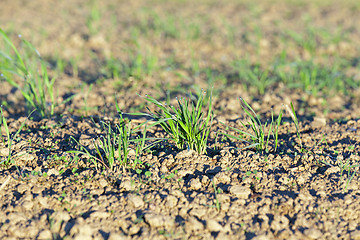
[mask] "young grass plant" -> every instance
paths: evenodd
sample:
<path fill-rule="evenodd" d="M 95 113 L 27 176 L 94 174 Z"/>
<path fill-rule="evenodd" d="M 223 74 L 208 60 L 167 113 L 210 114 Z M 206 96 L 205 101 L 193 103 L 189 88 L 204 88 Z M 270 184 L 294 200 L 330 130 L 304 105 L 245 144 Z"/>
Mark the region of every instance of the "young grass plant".
<path fill-rule="evenodd" d="M 269 152 L 269 145 L 270 135 L 272 135 L 274 139 L 275 143 L 275 147 L 274 148 L 276 152 L 278 145 L 278 132 L 282 117 L 282 109 L 280 112 L 276 121 L 274 121 L 274 117 L 272 112 L 272 118 L 269 126 L 267 121 L 265 124 L 262 123 L 260 118 L 253 109 L 244 99 L 240 98 L 242 108 L 245 113 L 250 119 L 247 123 L 241 122 L 241 123 L 244 128 L 249 128 L 246 126 L 250 126 L 251 132 L 241 130 L 236 128 L 230 127 L 232 129 L 240 133 L 241 137 L 236 136 L 224 133 L 224 135 L 234 139 L 242 141 L 247 141 L 243 138 L 248 137 L 251 139 L 252 144 L 248 145 L 244 149 L 250 148 L 254 148 L 258 151 L 264 151 Z M 268 133 L 265 132 L 268 127 Z"/>
<path fill-rule="evenodd" d="M 26 121 L 24 121 L 14 135 L 11 136 L 10 131 L 8 127 L 7 120 L 4 115 L 3 112 L 2 107 L 0 107 L 0 134 L 1 140 L 3 143 L 3 144 L 7 146 L 7 155 L 4 160 L 1 161 L 0 164 L 6 164 L 13 163 L 14 158 L 19 157 L 21 156 L 13 156 L 12 151 L 12 147 L 14 143 L 14 141 L 17 137 L 21 131 L 24 127 L 26 123 Z M 6 136 L 6 141 L 2 135 L 1 131 L 2 127 L 4 128 Z M 32 113 L 29 113 L 31 114 L 27 117 L 29 118 Z"/>
<path fill-rule="evenodd" d="M 102 15 L 99 9 L 99 6 L 96 5 L 94 1 L 90 2 L 92 3 L 90 7 L 91 7 L 91 11 L 89 15 L 86 20 L 86 25 L 90 34 L 93 35 L 97 34 L 98 33 L 100 28 L 99 23 L 102 17 Z"/>
<path fill-rule="evenodd" d="M 135 147 L 135 158 L 133 162 L 133 168 L 142 163 L 140 157 L 143 152 L 153 146 L 163 139 L 158 139 L 149 145 L 145 146 L 145 142 L 148 140 L 153 140 L 155 139 L 145 137 L 149 128 L 159 123 L 156 122 L 151 124 L 147 121 L 134 127 L 133 126 L 130 120 L 124 118 L 116 103 L 116 106 L 120 116 L 120 123 L 112 127 L 110 123 L 100 121 L 100 128 L 105 131 L 105 134 L 100 136 L 95 140 L 93 142 L 96 154 L 91 153 L 87 148 L 79 143 L 73 136 L 72 139 L 80 148 L 79 150 L 69 151 L 70 153 L 85 154 L 96 167 L 98 162 L 112 171 L 116 162 L 121 166 L 129 166 L 129 154 L 131 149 L 131 145 Z M 131 137 L 141 131 L 141 137 L 133 138 Z"/>
<path fill-rule="evenodd" d="M 301 150 L 302 151 L 304 150 L 303 147 L 300 131 L 299 128 L 300 130 L 298 119 L 293 105 L 291 101 L 290 105 L 291 107 L 291 111 L 288 106 L 286 106 L 289 113 L 294 122 L 296 129 L 297 137 L 298 137 Z"/>
<path fill-rule="evenodd" d="M 240 79 L 245 83 L 244 85 L 245 89 L 249 88 L 250 91 L 256 90 L 254 91 L 258 94 L 263 95 L 267 89 L 273 85 L 276 81 L 276 79 L 274 78 L 269 70 L 265 70 L 261 69 L 260 64 L 257 64 L 253 65 L 247 60 L 238 60 L 233 62 L 233 67 L 236 72 L 237 70 L 237 74 Z"/>
<path fill-rule="evenodd" d="M 145 127 L 142 138 L 132 139 L 131 141 L 131 134 L 135 132 L 131 125 L 131 122 L 126 122 L 120 114 L 121 124 L 116 124 L 116 132 L 112 130 L 111 125 L 104 122 L 102 122 L 104 128 L 107 128 L 107 133 L 99 138 L 99 141 L 94 141 L 96 151 L 99 157 L 104 164 L 105 161 L 111 170 L 112 169 L 116 160 L 120 161 L 120 165 L 124 166 L 128 164 L 128 157 L 130 150 L 130 143 L 134 141 L 135 147 L 135 154 L 136 158 L 133 167 L 135 168 L 137 164 L 141 163 L 138 158 L 141 154 L 145 147 L 146 133 L 147 127 Z M 103 151 L 106 157 L 106 161 L 103 156 L 102 158 L 101 150 Z"/>
<path fill-rule="evenodd" d="M 123 66 L 123 70 L 126 74 L 127 77 L 133 77 L 138 80 L 139 79 L 143 78 L 145 76 L 149 76 L 153 74 L 154 72 L 158 67 L 158 57 L 149 53 L 145 53 L 145 54 L 140 51 L 140 49 L 138 49 L 134 51 L 129 53 L 131 57 L 130 62 L 129 64 L 124 64 Z"/>
<path fill-rule="evenodd" d="M 88 156 L 89 160 L 97 167 L 97 162 L 101 163 L 105 167 L 112 170 L 116 161 L 118 161 L 120 166 L 126 166 L 128 163 L 128 155 L 130 151 L 129 144 L 130 146 L 130 136 L 133 131 L 131 127 L 131 122 L 127 123 L 124 119 L 121 118 L 121 122 L 115 126 L 116 130 L 113 130 L 110 123 L 101 122 L 100 127 L 107 131 L 106 133 L 93 140 L 93 145 L 95 149 L 95 154 L 90 151 L 84 146 L 79 143 L 76 139 L 72 137 L 76 144 L 80 147 L 79 150 L 69 151 L 71 153 L 83 154 Z"/>
<path fill-rule="evenodd" d="M 276 152 L 277 148 L 279 143 L 278 136 L 279 127 L 281 123 L 283 111 L 281 110 L 275 123 L 274 121 L 274 116 L 272 111 L 272 120 L 271 124 L 273 124 L 274 123 L 273 135 L 275 143 L 275 147 L 274 151 Z"/>
<path fill-rule="evenodd" d="M 1 77 L 14 87 L 20 90 L 25 100 L 29 114 L 34 108 L 41 117 L 52 116 L 54 113 L 56 105 L 55 99 L 54 86 L 55 78 L 50 78 L 47 70 L 47 66 L 46 62 L 42 60 L 39 53 L 33 45 L 27 41 L 23 39 L 22 40 L 25 52 L 22 55 L 14 44 L 2 29 L 0 29 L 0 39 L 2 39 L 5 44 L 5 51 L 0 50 L 0 67 Z M 13 50 L 14 54 L 9 53 Z"/>
<path fill-rule="evenodd" d="M 339 162 L 338 165 L 341 170 L 340 175 L 341 176 L 343 176 L 343 172 L 346 171 L 347 171 L 347 179 L 344 188 L 344 192 L 347 192 L 349 185 L 354 177 L 357 173 L 358 168 L 359 170 L 360 164 L 358 164 L 350 165 L 350 161 L 349 157 L 344 165 L 342 162 Z"/>
<path fill-rule="evenodd" d="M 202 111 L 204 104 L 205 92 L 202 92 L 196 101 L 192 100 L 192 93 L 189 98 L 183 98 L 177 99 L 178 107 L 171 106 L 161 103 L 147 94 L 144 99 L 156 105 L 161 111 L 150 112 L 151 117 L 153 117 L 170 136 L 170 139 L 175 142 L 177 149 L 189 149 L 194 150 L 200 154 L 205 154 L 206 152 L 207 143 L 213 119 L 211 95 L 208 104 L 208 110 L 206 119 Z"/>

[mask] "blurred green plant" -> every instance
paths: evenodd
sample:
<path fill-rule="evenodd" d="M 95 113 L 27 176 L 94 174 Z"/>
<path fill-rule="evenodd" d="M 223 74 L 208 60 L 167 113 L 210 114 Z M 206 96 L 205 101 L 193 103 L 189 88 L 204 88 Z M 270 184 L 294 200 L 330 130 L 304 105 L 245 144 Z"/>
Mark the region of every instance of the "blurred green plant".
<path fill-rule="evenodd" d="M 122 86 L 127 79 L 131 77 L 135 79 L 135 80 L 139 80 L 147 76 L 151 76 L 159 67 L 158 62 L 158 57 L 148 52 L 144 54 L 140 49 L 137 43 L 137 49 L 128 50 L 128 54 L 129 58 L 127 62 L 116 58 L 112 56 L 106 59 L 104 65 L 100 69 L 100 73 L 107 78 L 113 78 L 116 82 L 116 86 Z"/>
<path fill-rule="evenodd" d="M 179 31 L 177 19 L 172 15 L 159 16 L 156 12 L 151 9 L 145 8 L 144 7 L 141 11 L 142 15 L 143 15 L 140 20 L 140 26 L 141 32 L 145 33 L 146 35 L 153 34 L 154 34 L 159 37 L 170 38 L 175 38 L 175 39 L 180 37 L 180 31 Z"/>
<path fill-rule="evenodd" d="M 91 1 L 91 10 L 86 20 L 86 25 L 88 29 L 90 34 L 93 35 L 97 34 L 99 31 L 100 25 L 99 27 L 99 22 L 102 16 L 98 6 L 97 5 L 95 1 Z"/>
<path fill-rule="evenodd" d="M 233 62 L 233 67 L 234 69 L 237 73 L 239 79 L 243 84 L 244 88 L 246 89 L 250 88 L 250 90 L 255 89 L 254 93 L 258 94 L 263 95 L 267 89 L 274 85 L 276 79 L 270 74 L 269 70 L 262 70 L 259 64 L 252 65 L 246 60 L 237 60 Z"/>
<path fill-rule="evenodd" d="M 133 77 L 137 79 L 140 79 L 144 77 L 144 76 L 148 76 L 152 74 L 158 67 L 158 60 L 157 56 L 150 54 L 151 53 L 144 54 L 139 50 L 130 53 L 131 60 L 130 58 L 130 63 L 123 66 L 123 70 L 127 77 Z"/>
<path fill-rule="evenodd" d="M 49 76 L 47 68 L 47 64 L 41 57 L 39 53 L 33 45 L 24 39 L 21 39 L 23 53 L 21 53 L 4 31 L 0 28 L 0 36 L 4 43 L 4 50 L 0 50 L 0 68 L 1 78 L 5 79 L 10 84 L 14 87 L 20 90 L 25 100 L 28 113 L 35 109 L 37 114 L 41 117 L 48 117 L 54 115 L 56 106 L 57 106 L 54 90 L 55 77 L 51 78 Z M 66 99 L 63 103 L 68 101 L 71 99 Z"/>

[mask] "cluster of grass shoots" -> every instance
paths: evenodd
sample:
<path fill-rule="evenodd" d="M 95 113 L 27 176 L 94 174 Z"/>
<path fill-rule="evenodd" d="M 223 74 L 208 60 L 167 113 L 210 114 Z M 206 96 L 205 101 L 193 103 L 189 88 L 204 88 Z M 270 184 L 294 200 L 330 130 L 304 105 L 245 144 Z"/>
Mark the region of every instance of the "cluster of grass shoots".
<path fill-rule="evenodd" d="M 248 137 L 251 139 L 251 144 L 245 147 L 244 149 L 250 148 L 254 148 L 258 151 L 263 151 L 270 152 L 269 144 L 271 134 L 274 140 L 274 150 L 276 151 L 278 147 L 279 142 L 278 135 L 279 127 L 281 123 L 283 111 L 281 110 L 276 120 L 274 120 L 274 116 L 272 111 L 272 119 L 269 125 L 267 121 L 265 124 L 262 123 L 260 118 L 253 109 L 244 99 L 240 98 L 242 108 L 246 115 L 248 116 L 249 120 L 247 123 L 241 122 L 242 126 L 245 128 L 249 127 L 251 131 L 246 131 L 231 127 L 230 128 L 240 133 L 240 136 L 235 136 L 230 134 L 224 133 L 225 136 L 238 140 L 242 141 L 246 141 L 245 138 Z M 267 128 L 268 130 L 266 134 Z"/>
<path fill-rule="evenodd" d="M 351 64 L 345 59 L 335 61 L 331 66 L 324 64 L 315 63 L 313 59 L 307 60 L 292 60 L 287 56 L 287 52 L 284 50 L 281 54 L 275 57 L 273 62 L 267 67 L 261 65 L 260 62 L 253 62 L 248 59 L 237 59 L 232 62 L 232 68 L 234 72 L 243 83 L 243 87 L 250 92 L 262 95 L 269 89 L 277 86 L 281 83 L 290 89 L 301 89 L 305 92 L 314 96 L 322 96 L 337 93 L 349 94 L 351 89 L 356 89 L 359 87 L 359 83 L 352 77 L 345 74 L 346 70 Z"/>
<path fill-rule="evenodd" d="M 131 149 L 131 145 L 135 147 L 135 158 L 133 162 L 133 168 L 142 163 L 140 159 L 141 154 L 146 150 L 150 148 L 162 139 L 158 139 L 149 145 L 145 145 L 147 140 L 155 140 L 146 136 L 148 129 L 157 124 L 157 122 L 149 124 L 149 120 L 136 126 L 133 125 L 130 120 L 124 118 L 117 104 L 116 105 L 120 118 L 120 124 L 115 124 L 115 128 L 111 124 L 103 121 L 100 122 L 100 128 L 106 132 L 95 140 L 93 142 L 95 149 L 95 153 L 91 152 L 84 146 L 79 143 L 76 139 L 72 137 L 72 140 L 79 146 L 80 150 L 68 151 L 71 153 L 82 154 L 87 155 L 91 162 L 97 167 L 97 161 L 112 171 L 116 162 L 121 166 L 128 166 L 130 162 L 129 154 Z M 133 138 L 134 135 L 139 135 L 141 137 Z"/>
<path fill-rule="evenodd" d="M 99 72 L 108 78 L 112 78 L 117 81 L 114 83 L 118 86 L 122 86 L 125 82 L 124 83 L 123 79 L 132 78 L 137 81 L 147 76 L 151 76 L 159 67 L 158 61 L 158 57 L 148 52 L 144 53 L 138 48 L 137 49 L 128 51 L 129 58 L 128 62 L 122 61 L 111 56 L 105 60 L 104 65 Z"/>
<path fill-rule="evenodd" d="M 193 95 L 191 93 L 189 98 L 183 98 L 177 99 L 178 107 L 170 106 L 166 104 L 163 104 L 151 96 L 147 95 L 143 98 L 156 106 L 161 110 L 153 112 L 150 110 L 150 116 L 157 121 L 158 121 L 162 128 L 170 135 L 170 139 L 174 142 L 177 148 L 181 150 L 186 149 L 193 150 L 201 154 L 206 153 L 207 144 L 213 119 L 211 94 L 209 98 L 207 115 L 205 117 L 202 110 L 204 106 L 204 100 L 206 95 L 203 91 L 196 100 L 192 100 Z"/>
<path fill-rule="evenodd" d="M 238 61 L 234 61 L 233 65 L 237 72 L 239 78 L 243 80 L 245 84 L 243 85 L 247 90 L 247 86 L 252 87 L 257 90 L 257 94 L 263 95 L 267 89 L 275 83 L 275 80 L 273 76 L 271 76 L 269 70 L 262 70 L 259 65 L 257 65 L 251 66 L 250 63 L 245 60 L 242 60 Z M 248 89 L 251 90 L 253 89 Z"/>
<path fill-rule="evenodd" d="M 2 39 L 4 43 L 4 50 L 0 50 L 0 68 L 1 78 L 5 79 L 10 84 L 17 89 L 19 89 L 26 102 L 28 113 L 35 109 L 37 114 L 41 117 L 46 117 L 54 115 L 56 104 L 54 89 L 55 77 L 51 78 L 49 76 L 47 68 L 47 64 L 41 57 L 39 53 L 33 45 L 24 39 L 21 40 L 24 52 L 23 55 L 14 44 L 4 31 L 0 28 L 0 39 Z"/>

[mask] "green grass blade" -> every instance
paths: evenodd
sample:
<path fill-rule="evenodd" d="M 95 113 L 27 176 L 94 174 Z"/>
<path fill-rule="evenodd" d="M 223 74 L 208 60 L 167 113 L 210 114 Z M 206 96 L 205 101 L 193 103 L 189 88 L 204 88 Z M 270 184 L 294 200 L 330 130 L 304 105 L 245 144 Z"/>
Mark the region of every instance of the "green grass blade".
<path fill-rule="evenodd" d="M 17 57 L 20 62 L 22 68 L 25 69 L 26 69 L 24 62 L 20 54 L 15 46 L 12 42 L 8 37 L 4 31 L 0 28 L 0 34 L 7 44 L 12 48 L 15 53 Z"/>

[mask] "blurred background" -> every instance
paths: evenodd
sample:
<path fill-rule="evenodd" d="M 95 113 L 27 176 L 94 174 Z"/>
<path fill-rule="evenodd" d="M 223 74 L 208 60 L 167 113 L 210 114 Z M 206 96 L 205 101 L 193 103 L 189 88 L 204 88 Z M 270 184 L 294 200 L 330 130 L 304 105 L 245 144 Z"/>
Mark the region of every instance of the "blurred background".
<path fill-rule="evenodd" d="M 249 101 L 265 102 L 273 108 L 281 102 L 289 102 L 294 99 L 301 99 L 308 106 L 321 106 L 325 115 L 332 108 L 342 109 L 359 102 L 360 68 L 360 34 L 358 26 L 360 19 L 360 2 L 355 0 L 341 1 L 322 0 L 310 1 L 288 0 L 223 1 L 203 0 L 198 1 L 178 0 L 169 1 L 157 0 L 144 1 L 140 0 L 129 1 L 107 0 L 103 1 L 89 0 L 58 1 L 35 0 L 31 1 L 18 1 L 2 0 L 0 4 L 0 26 L 23 55 L 28 51 L 21 40 L 26 39 L 37 49 L 46 65 L 50 76 L 56 78 L 54 86 L 57 103 L 72 98 L 59 111 L 82 114 L 114 112 L 114 100 L 118 101 L 122 109 L 135 111 L 143 108 L 143 102 L 136 94 L 151 94 L 168 102 L 177 96 L 191 91 L 196 93 L 204 89 L 216 97 L 215 108 L 231 112 L 234 107 L 239 108 L 238 97 L 242 96 Z M 0 101 L 8 114 L 22 114 L 26 108 L 21 92 L 15 89 L 3 75 L 1 82 Z M 0 49 L 14 57 L 14 51 L 1 41 Z"/>

